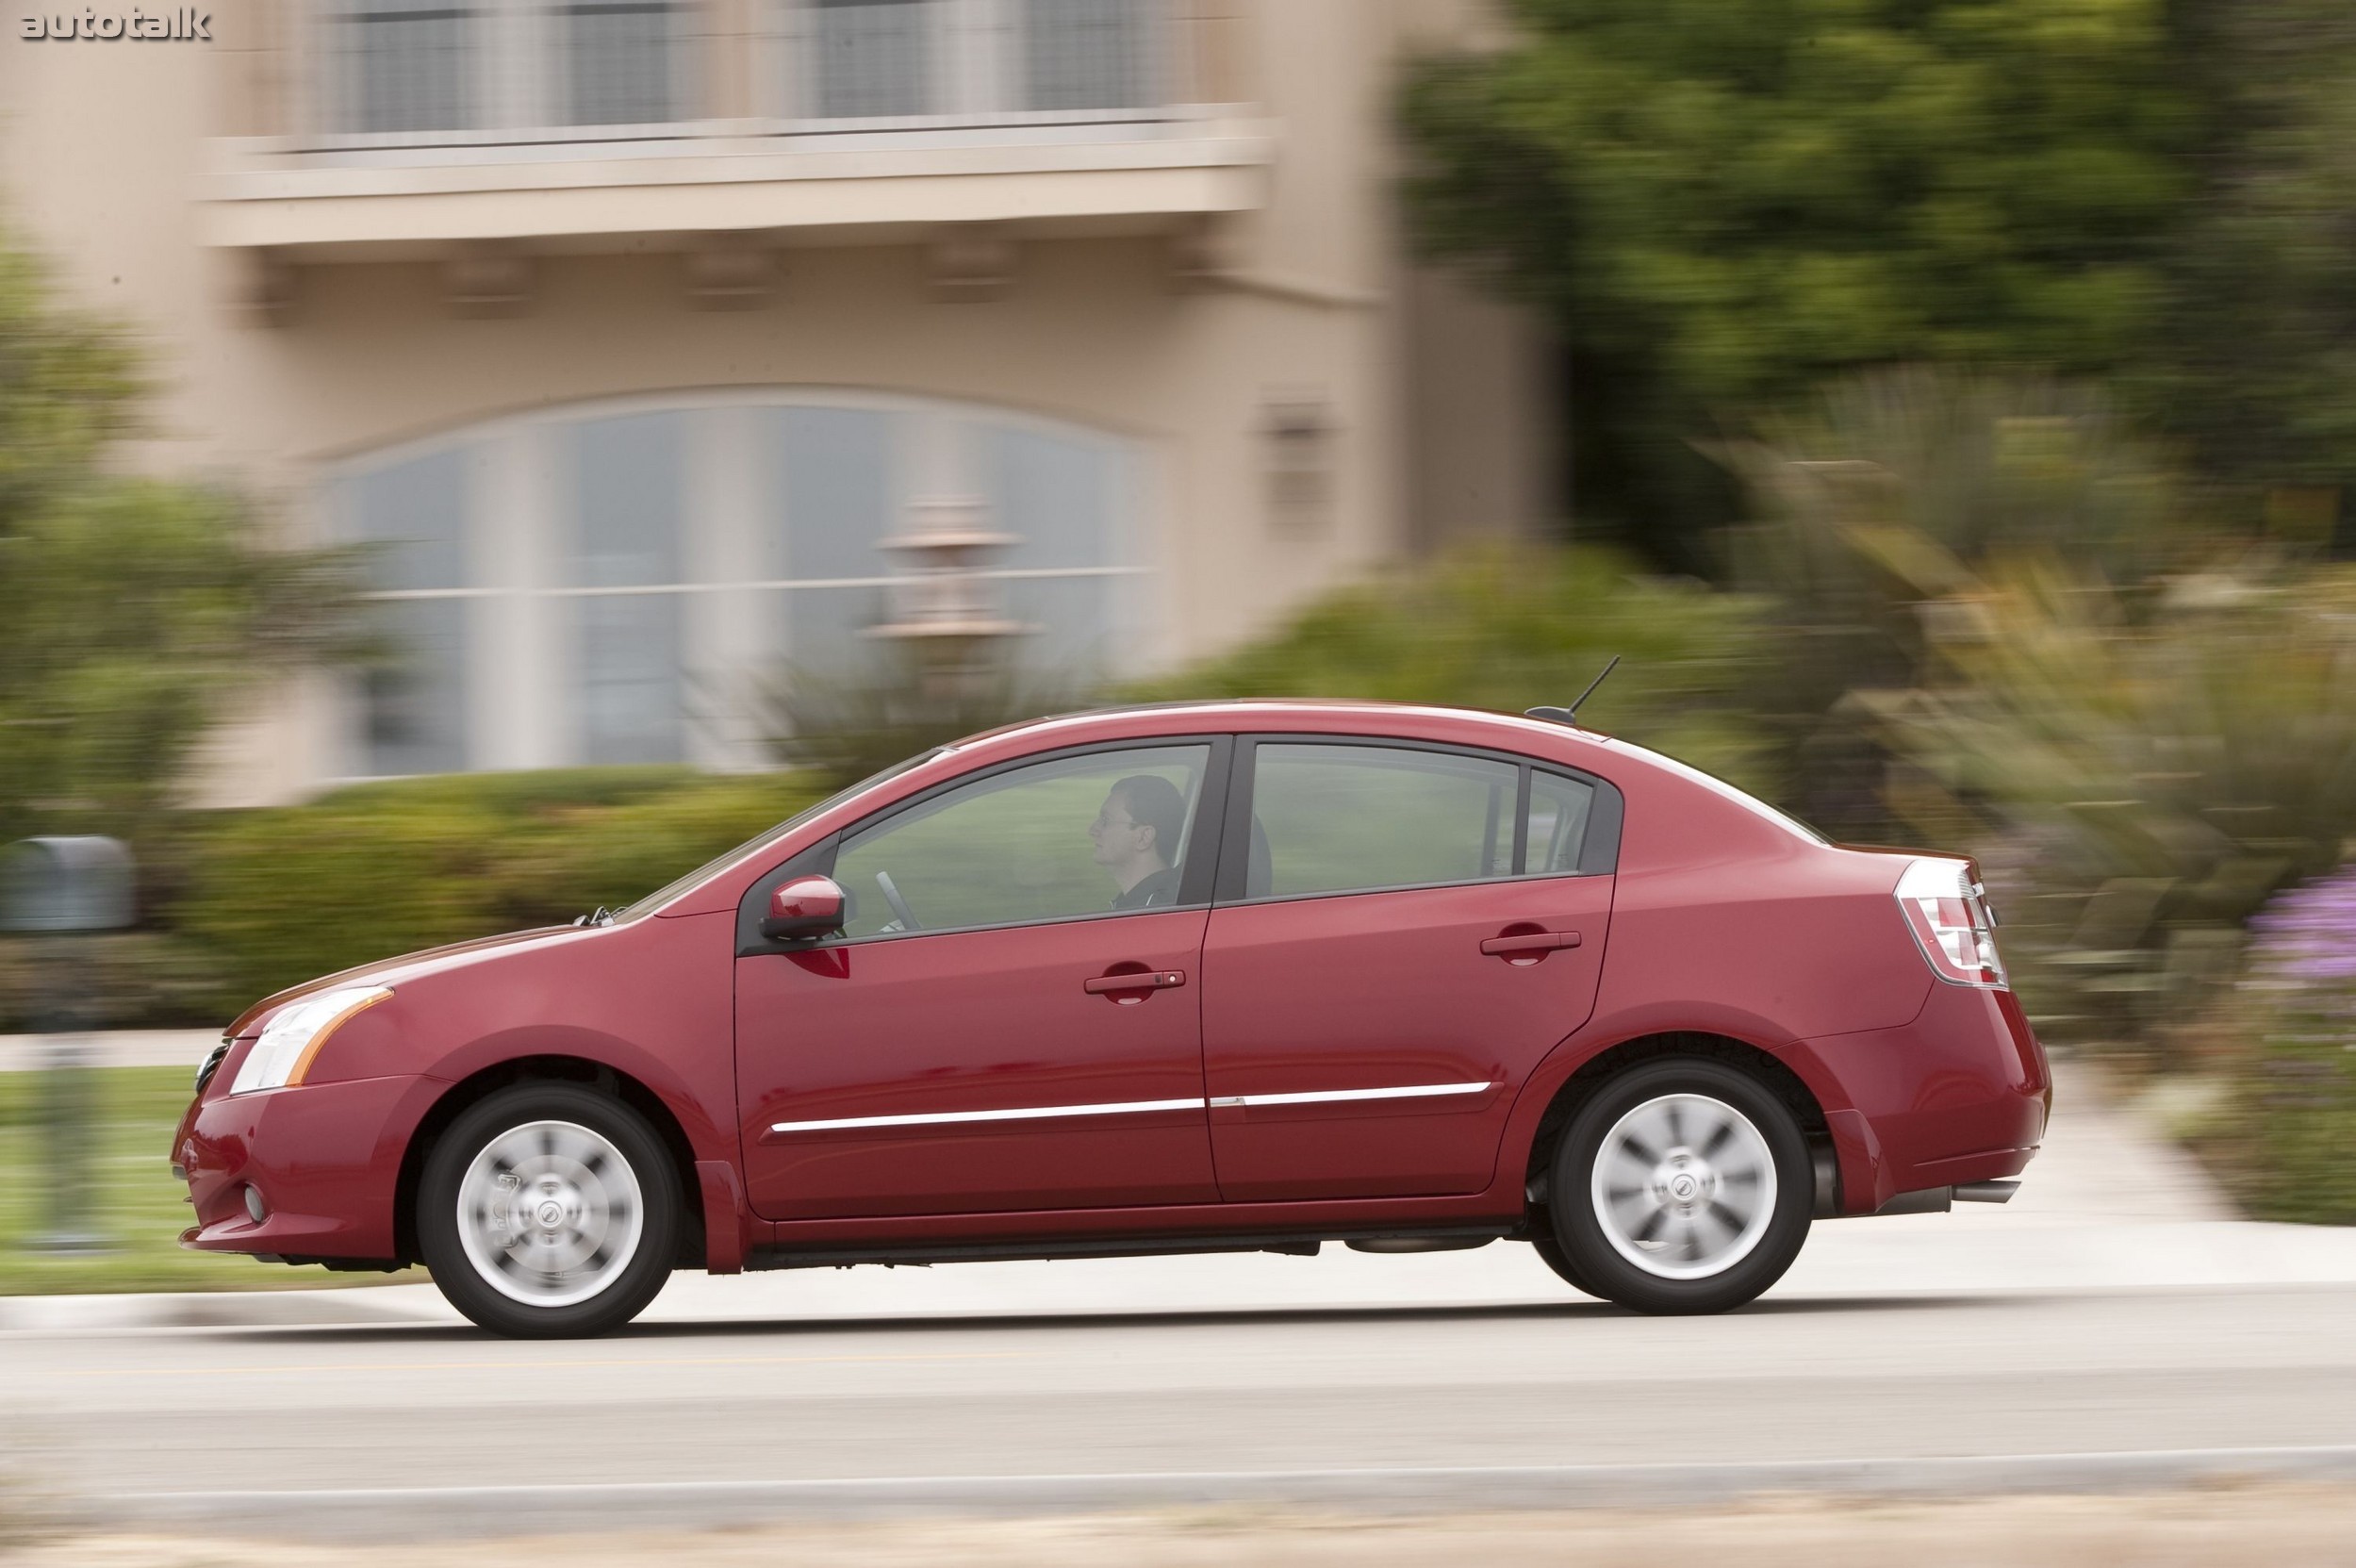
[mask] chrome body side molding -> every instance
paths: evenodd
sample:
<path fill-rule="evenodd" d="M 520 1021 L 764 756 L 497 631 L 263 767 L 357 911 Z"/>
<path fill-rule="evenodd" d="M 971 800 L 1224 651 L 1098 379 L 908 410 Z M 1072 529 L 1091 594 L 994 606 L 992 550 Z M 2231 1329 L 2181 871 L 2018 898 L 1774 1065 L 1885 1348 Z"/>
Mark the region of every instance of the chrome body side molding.
<path fill-rule="evenodd" d="M 1487 1081 L 1229 1097 L 1201 1098 L 799 1120 L 775 1123 L 768 1130 L 769 1136 L 809 1132 L 1136 1114 L 1223 1107 L 1279 1106 L 1455 1097 L 1483 1093 L 1496 1086 Z"/>

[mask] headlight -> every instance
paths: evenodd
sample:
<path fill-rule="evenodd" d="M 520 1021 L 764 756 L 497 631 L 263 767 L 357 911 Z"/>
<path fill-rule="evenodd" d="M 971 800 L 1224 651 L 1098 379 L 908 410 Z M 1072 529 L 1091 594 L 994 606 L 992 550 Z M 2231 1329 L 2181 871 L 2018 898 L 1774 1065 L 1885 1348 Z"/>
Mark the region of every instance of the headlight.
<path fill-rule="evenodd" d="M 305 998 L 278 1011 L 241 1065 L 229 1092 L 233 1095 L 301 1083 L 325 1040 L 349 1017 L 394 995 L 388 988 L 340 988 Z"/>

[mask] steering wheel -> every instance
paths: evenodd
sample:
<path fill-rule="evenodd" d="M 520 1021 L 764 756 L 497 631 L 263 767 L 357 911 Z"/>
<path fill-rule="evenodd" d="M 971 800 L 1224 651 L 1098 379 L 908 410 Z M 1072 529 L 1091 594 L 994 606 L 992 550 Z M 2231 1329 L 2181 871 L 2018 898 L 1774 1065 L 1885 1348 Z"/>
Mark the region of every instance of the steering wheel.
<path fill-rule="evenodd" d="M 924 929 L 912 912 L 887 871 L 879 870 L 875 875 L 875 879 L 902 931 L 916 931 Z"/>

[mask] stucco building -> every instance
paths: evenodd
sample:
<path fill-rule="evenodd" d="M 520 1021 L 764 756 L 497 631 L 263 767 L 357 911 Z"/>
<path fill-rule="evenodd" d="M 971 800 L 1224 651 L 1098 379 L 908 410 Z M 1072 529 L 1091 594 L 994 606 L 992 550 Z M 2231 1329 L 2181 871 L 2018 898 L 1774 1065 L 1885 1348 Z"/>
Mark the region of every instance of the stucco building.
<path fill-rule="evenodd" d="M 410 652 L 399 671 L 282 692 L 223 748 L 211 790 L 221 800 L 282 800 L 335 779 L 667 758 L 728 767 L 759 760 L 748 677 L 777 663 L 862 657 L 906 562 L 885 542 L 951 515 L 1017 541 L 989 553 L 991 593 L 1037 662 L 1118 674 L 1155 668 L 1227 645 L 1322 587 L 1455 535 L 1534 529 L 1549 510 L 1543 354 L 1527 322 L 1409 262 L 1392 193 L 1392 95 L 1407 52 L 1479 43 L 1487 9 L 1464 0 L 222 0 L 198 38 L 58 38 L 17 17 L 0 47 L 0 223 L 48 258 L 67 297 L 112 312 L 149 341 L 162 389 L 139 463 L 244 487 L 288 538 L 369 541 L 385 621 Z"/>

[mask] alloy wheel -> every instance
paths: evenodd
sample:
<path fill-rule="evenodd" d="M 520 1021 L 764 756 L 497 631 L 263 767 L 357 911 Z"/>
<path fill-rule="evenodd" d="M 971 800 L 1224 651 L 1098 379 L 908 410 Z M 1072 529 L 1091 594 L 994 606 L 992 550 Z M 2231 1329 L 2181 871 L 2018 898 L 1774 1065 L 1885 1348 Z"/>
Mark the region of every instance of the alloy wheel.
<path fill-rule="evenodd" d="M 1775 1214 L 1777 1192 L 1775 1163 L 1765 1135 L 1741 1111 L 1712 1096 L 1676 1092 L 1648 1099 L 1624 1113 L 1604 1135 L 1592 1166 L 1591 1197 L 1600 1230 L 1615 1251 L 1635 1267 L 1662 1279 L 1689 1280 L 1712 1278 L 1738 1264 L 1757 1247 Z"/>
<path fill-rule="evenodd" d="M 645 1223 L 645 1201 L 636 1174 L 619 1149 L 603 1134 L 571 1121 L 536 1120 L 510 1128 L 492 1138 L 473 1158 L 457 1186 L 457 1229 L 467 1258 L 486 1283 L 514 1301 L 535 1308 L 562 1308 L 596 1297 L 626 1271 L 636 1254 Z"/>

